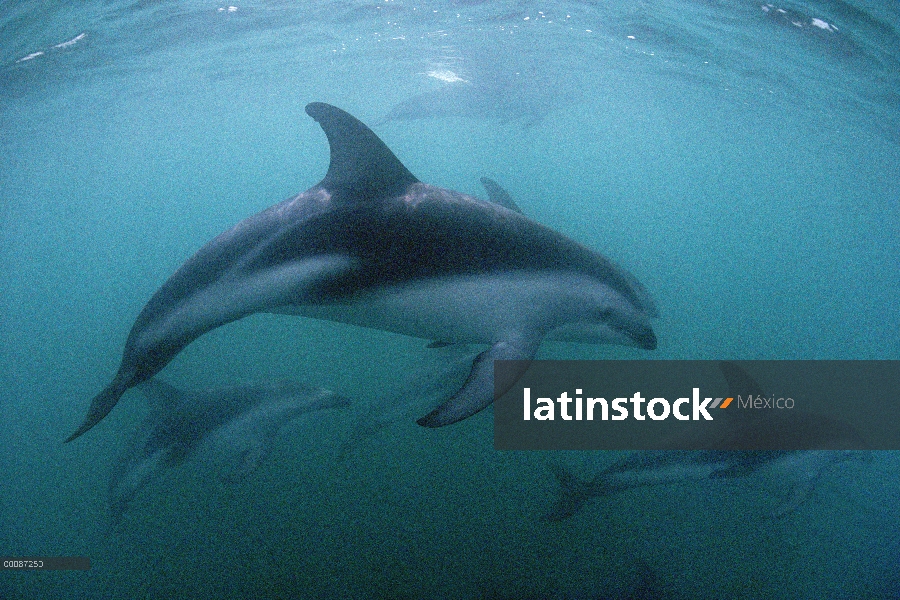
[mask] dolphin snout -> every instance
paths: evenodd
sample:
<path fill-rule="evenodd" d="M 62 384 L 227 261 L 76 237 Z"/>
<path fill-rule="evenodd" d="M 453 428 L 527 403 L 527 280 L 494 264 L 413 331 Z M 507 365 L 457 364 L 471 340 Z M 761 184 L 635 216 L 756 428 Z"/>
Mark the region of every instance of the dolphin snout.
<path fill-rule="evenodd" d="M 648 321 L 643 315 L 636 314 L 608 313 L 607 324 L 629 340 L 636 347 L 647 350 L 655 350 L 657 347 L 657 339 L 656 335 Z"/>
<path fill-rule="evenodd" d="M 636 337 L 635 340 L 640 348 L 647 350 L 655 350 L 657 347 L 657 338 L 654 331 L 650 327 L 646 327 L 646 331 L 642 333 L 639 337 Z"/>
<path fill-rule="evenodd" d="M 657 338 L 652 328 L 649 324 L 638 322 L 631 322 L 621 329 L 634 342 L 635 346 L 645 350 L 655 350 L 657 347 Z"/>

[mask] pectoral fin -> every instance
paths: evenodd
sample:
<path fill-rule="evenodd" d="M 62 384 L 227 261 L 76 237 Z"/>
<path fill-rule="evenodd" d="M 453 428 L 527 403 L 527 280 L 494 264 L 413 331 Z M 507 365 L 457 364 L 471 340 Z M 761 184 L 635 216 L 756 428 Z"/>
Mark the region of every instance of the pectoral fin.
<path fill-rule="evenodd" d="M 529 336 L 506 340 L 496 343 L 489 349 L 479 354 L 473 362 L 469 377 L 457 393 L 427 415 L 417 420 L 418 425 L 433 428 L 453 424 L 475 414 L 490 405 L 495 399 L 494 360 L 511 360 L 528 361 L 532 360 L 540 343 L 540 336 Z M 527 362 L 523 362 L 521 370 L 510 375 L 506 381 L 498 382 L 496 393 L 502 395 L 512 387 L 528 367 Z"/>
<path fill-rule="evenodd" d="M 802 451 L 791 455 L 786 462 L 793 478 L 793 484 L 788 494 L 773 512 L 772 517 L 780 518 L 795 512 L 812 497 L 817 486 L 828 467 L 852 455 L 845 452 L 833 451 Z"/>
<path fill-rule="evenodd" d="M 243 479 L 256 470 L 269 454 L 272 446 L 270 439 L 265 437 L 257 437 L 245 440 L 240 444 L 234 443 L 232 447 L 228 449 L 228 455 L 224 460 L 218 473 L 219 479 L 226 483 L 234 483 Z"/>
<path fill-rule="evenodd" d="M 268 420 L 258 411 L 251 411 L 250 413 L 239 418 L 218 429 L 210 436 L 209 441 L 217 457 L 219 479 L 226 483 L 234 483 L 246 477 L 258 468 L 270 453 L 278 430 L 278 423 Z"/>

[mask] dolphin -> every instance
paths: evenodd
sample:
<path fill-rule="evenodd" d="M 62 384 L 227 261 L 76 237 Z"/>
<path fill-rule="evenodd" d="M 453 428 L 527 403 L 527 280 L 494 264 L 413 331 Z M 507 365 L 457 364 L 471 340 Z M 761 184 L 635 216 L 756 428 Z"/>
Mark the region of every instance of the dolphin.
<path fill-rule="evenodd" d="M 805 439 L 813 439 L 822 447 L 837 448 L 833 450 L 660 450 L 634 452 L 627 454 L 589 480 L 583 480 L 560 465 L 550 464 L 551 468 L 560 486 L 560 495 L 552 508 L 542 519 L 549 521 L 560 521 L 575 515 L 592 498 L 609 496 L 640 487 L 746 477 L 767 468 L 790 480 L 791 490 L 771 516 L 781 517 L 796 511 L 811 495 L 818 482 L 829 467 L 842 461 L 869 457 L 865 451 L 837 450 L 841 447 L 866 447 L 858 433 L 846 424 L 813 414 L 793 413 L 786 419 L 769 416 L 771 412 L 762 412 L 758 421 L 744 420 L 732 430 L 727 420 L 725 432 L 717 430 L 712 437 L 717 446 L 724 441 L 732 448 L 750 448 L 754 441 L 775 442 L 788 448 Z M 736 363 L 724 362 L 719 365 L 728 382 L 731 397 L 750 392 L 755 396 L 765 396 L 758 384 Z M 671 438 L 672 447 L 691 447 L 702 448 L 706 441 Z"/>
<path fill-rule="evenodd" d="M 194 339 L 222 325 L 257 312 L 285 313 L 378 329 L 443 343 L 486 344 L 490 347 L 475 358 L 468 379 L 456 393 L 417 422 L 425 427 L 439 427 L 465 419 L 494 402 L 493 365 L 494 359 L 531 360 L 543 339 L 620 344 L 655 350 L 658 341 L 649 320 L 657 312 L 651 297 L 636 278 L 604 256 L 502 205 L 420 182 L 367 126 L 344 111 L 324 103 L 310 103 L 305 111 L 322 126 L 330 146 L 330 165 L 322 182 L 237 224 L 202 247 L 157 290 L 139 314 L 126 341 L 120 366 L 112 382 L 92 400 L 85 420 L 66 441 L 75 440 L 105 417 L 128 389 L 156 375 Z M 498 389 L 506 392 L 515 382 L 498 382 Z"/>
<path fill-rule="evenodd" d="M 234 482 L 254 471 L 269 454 L 277 434 L 285 425 L 302 415 L 313 411 L 349 406 L 349 400 L 328 390 L 309 386 L 290 380 L 244 385 L 201 391 L 181 390 L 155 377 L 138 385 L 138 389 L 149 399 L 150 411 L 131 437 L 112 472 L 108 488 L 109 507 L 113 523 L 117 523 L 138 492 L 167 469 L 181 464 L 204 443 L 212 445 L 220 466 L 219 477 L 225 482 Z"/>
<path fill-rule="evenodd" d="M 542 122 L 546 115 L 580 95 L 578 88 L 571 84 L 566 84 L 558 71 L 537 69 L 532 66 L 503 66 L 491 60 L 486 64 L 471 64 L 458 72 L 444 69 L 426 72 L 429 77 L 442 81 L 439 86 L 404 99 L 393 106 L 376 125 L 382 125 L 391 122 L 450 117 L 458 117 L 521 123 L 525 129 Z"/>
<path fill-rule="evenodd" d="M 376 125 L 382 125 L 388 122 L 448 117 L 472 117 L 490 120 L 495 119 L 503 121 L 521 121 L 524 128 L 528 128 L 541 122 L 554 107 L 553 101 L 551 97 L 530 94 L 521 88 L 508 88 L 472 84 L 467 82 L 454 82 L 445 84 L 439 88 L 420 93 L 395 104 Z"/>

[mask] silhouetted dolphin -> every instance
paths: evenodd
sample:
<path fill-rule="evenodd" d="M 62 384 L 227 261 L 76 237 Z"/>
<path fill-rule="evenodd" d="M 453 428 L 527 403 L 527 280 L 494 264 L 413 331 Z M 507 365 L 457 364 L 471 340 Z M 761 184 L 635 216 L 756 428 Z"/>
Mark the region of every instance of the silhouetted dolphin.
<path fill-rule="evenodd" d="M 418 422 L 432 428 L 460 421 L 489 405 L 494 399 L 493 366 L 494 359 L 531 359 L 543 338 L 656 348 L 657 340 L 648 318 L 656 314 L 652 300 L 635 278 L 601 255 L 501 205 L 419 182 L 368 127 L 341 109 L 314 102 L 305 111 L 322 126 L 330 145 L 330 166 L 324 179 L 312 188 L 243 221 L 205 245 L 169 278 L 141 311 L 127 339 L 121 365 L 112 382 L 93 399 L 84 423 L 66 441 L 71 441 L 98 423 L 115 405 L 126 390 L 155 375 L 195 338 L 224 324 L 258 312 L 286 313 L 359 325 L 441 342 L 490 344 L 476 359 L 466 382 L 456 394 Z"/>
<path fill-rule="evenodd" d="M 559 465 L 550 465 L 560 485 L 560 496 L 544 520 L 559 521 L 573 516 L 592 498 L 612 495 L 638 487 L 745 477 L 767 467 L 778 468 L 783 476 L 792 479 L 790 495 L 774 510 L 773 516 L 780 517 L 794 511 L 808 499 L 826 468 L 837 462 L 866 456 L 865 451 L 839 450 L 844 447 L 866 447 L 858 433 L 847 424 L 811 413 L 758 411 L 757 416 L 735 422 L 734 427 L 726 420 L 716 419 L 726 426 L 720 429 L 711 428 L 710 440 L 672 438 L 673 448 L 702 448 L 712 441 L 719 447 L 745 448 L 741 450 L 656 450 L 629 453 L 599 473 L 591 480 L 583 480 Z M 729 384 L 729 395 L 733 397 L 750 392 L 755 396 L 766 397 L 759 385 L 736 363 L 724 362 L 719 365 Z M 826 450 L 747 450 L 757 443 L 770 446 L 790 448 L 813 442 Z"/>
<path fill-rule="evenodd" d="M 157 379 L 142 382 L 139 387 L 149 400 L 151 410 L 130 440 L 113 470 L 108 489 L 110 509 L 113 523 L 117 522 L 139 490 L 169 467 L 179 465 L 204 442 L 213 444 L 217 462 L 223 467 L 218 476 L 227 481 L 234 481 L 252 472 L 268 456 L 278 431 L 289 422 L 306 413 L 318 410 L 349 406 L 349 400 L 330 391 L 287 380 L 268 383 L 242 385 L 205 391 L 183 391 Z"/>
<path fill-rule="evenodd" d="M 519 121 L 526 127 L 538 124 L 554 109 L 572 99 L 576 92 L 571 86 L 563 89 L 555 78 L 546 73 L 534 72 L 529 74 L 491 67 L 471 68 L 470 80 L 465 80 L 448 71 L 453 78 L 436 88 L 412 96 L 394 105 L 376 125 L 381 125 L 387 122 L 447 117 L 459 117 Z"/>

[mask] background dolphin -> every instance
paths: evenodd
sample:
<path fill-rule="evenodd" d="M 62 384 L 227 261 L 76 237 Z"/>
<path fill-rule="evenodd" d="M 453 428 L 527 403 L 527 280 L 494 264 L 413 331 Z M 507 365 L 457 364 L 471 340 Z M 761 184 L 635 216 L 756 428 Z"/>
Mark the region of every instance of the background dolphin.
<path fill-rule="evenodd" d="M 330 166 L 324 179 L 316 186 L 239 223 L 204 246 L 169 278 L 141 311 L 127 339 L 121 365 L 112 382 L 94 398 L 84 422 L 66 441 L 71 441 L 95 425 L 113 408 L 125 391 L 161 371 L 187 344 L 210 330 L 256 312 L 278 312 L 349 323 L 446 343 L 480 343 L 492 346 L 475 359 L 470 376 L 456 394 L 418 422 L 432 428 L 462 420 L 489 405 L 494 399 L 493 366 L 494 359 L 529 360 L 544 338 L 656 348 L 657 340 L 648 318 L 657 313 L 648 293 L 632 275 L 597 253 L 501 205 L 419 182 L 368 127 L 341 109 L 314 102 L 305 111 L 321 125 L 330 143 Z"/>
<path fill-rule="evenodd" d="M 473 82 L 461 81 L 447 83 L 438 88 L 417 94 L 394 105 L 376 125 L 380 125 L 393 121 L 413 120 L 456 116 L 463 117 L 520 121 L 526 128 L 540 123 L 559 102 L 554 96 L 538 92 L 541 88 L 535 85 L 522 85 L 519 81 L 500 83 L 493 79 Z"/>
<path fill-rule="evenodd" d="M 583 95 L 582 88 L 573 70 L 564 68 L 542 68 L 519 57 L 478 56 L 470 51 L 455 64 L 443 64 L 424 72 L 431 88 L 395 103 L 376 126 L 387 122 L 450 117 L 495 120 L 507 123 L 518 123 L 527 128 L 541 123 L 550 112 L 580 100 Z"/>
<path fill-rule="evenodd" d="M 128 505 L 139 491 L 168 468 L 179 465 L 203 443 L 212 443 L 221 469 L 218 476 L 226 481 L 236 481 L 256 469 L 269 453 L 278 432 L 284 425 L 302 415 L 313 411 L 349 406 L 349 400 L 328 390 L 309 386 L 290 380 L 236 386 L 203 391 L 184 391 L 157 379 L 151 379 L 138 386 L 150 402 L 150 412 L 132 436 L 112 472 L 108 489 L 109 506 L 113 524 L 118 522 Z"/>
<path fill-rule="evenodd" d="M 755 419 L 743 418 L 733 429 L 729 422 L 720 417 L 716 420 L 725 425 L 722 429 L 712 429 L 711 439 L 720 447 L 748 448 L 757 442 L 772 442 L 787 448 L 796 447 L 798 441 L 813 439 L 823 448 L 836 448 L 832 450 L 657 450 L 630 453 L 599 473 L 591 480 L 582 480 L 560 465 L 550 465 L 560 485 L 560 495 L 550 512 L 544 516 L 544 520 L 557 521 L 574 516 L 591 498 L 613 495 L 626 490 L 639 487 L 742 477 L 755 473 L 765 467 L 773 467 L 779 476 L 790 480 L 791 490 L 772 515 L 778 517 L 793 512 L 808 499 L 826 468 L 840 461 L 868 456 L 864 451 L 838 450 L 842 447 L 866 447 L 857 432 L 845 424 L 816 415 L 794 411 L 785 416 L 768 411 L 759 411 Z M 719 364 L 728 382 L 730 396 L 752 392 L 753 396 L 766 396 L 759 385 L 736 363 L 724 362 Z M 672 438 L 672 448 L 706 447 L 710 440 Z"/>

